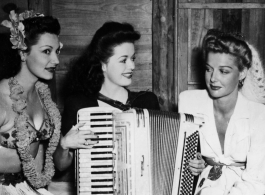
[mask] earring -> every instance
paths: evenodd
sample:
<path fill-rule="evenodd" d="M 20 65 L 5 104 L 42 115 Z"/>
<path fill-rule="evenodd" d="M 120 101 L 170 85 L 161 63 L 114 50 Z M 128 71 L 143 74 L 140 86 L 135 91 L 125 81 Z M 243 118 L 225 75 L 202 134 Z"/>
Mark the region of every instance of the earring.
<path fill-rule="evenodd" d="M 242 87 L 244 84 L 244 79 L 240 80 L 239 81 L 239 87 Z"/>

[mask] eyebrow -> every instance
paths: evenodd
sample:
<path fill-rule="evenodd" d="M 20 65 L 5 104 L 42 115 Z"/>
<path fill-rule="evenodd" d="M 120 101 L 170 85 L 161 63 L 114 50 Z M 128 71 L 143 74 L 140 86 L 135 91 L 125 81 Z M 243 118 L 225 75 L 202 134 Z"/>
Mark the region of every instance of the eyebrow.
<path fill-rule="evenodd" d="M 48 47 L 52 49 L 53 49 L 53 47 L 49 45 L 43 45 L 45 46 L 42 46 L 39 48 Z M 56 50 L 60 49 L 60 44 L 57 49 Z"/>
<path fill-rule="evenodd" d="M 124 56 L 120 56 L 118 59 L 125 57 L 128 57 L 128 55 L 122 55 Z"/>
<path fill-rule="evenodd" d="M 229 66 L 224 65 L 220 67 L 224 68 L 228 68 L 233 69 L 233 68 Z M 206 62 L 206 67 L 207 65 L 210 66 L 212 69 L 212 66 L 207 63 Z"/>
<path fill-rule="evenodd" d="M 125 57 L 128 57 L 128 55 L 122 55 L 124 56 L 120 56 L 118 59 Z M 135 56 L 137 54 L 135 53 L 131 56 Z"/>
<path fill-rule="evenodd" d="M 53 48 L 52 46 L 48 45 L 43 45 L 45 46 L 41 46 L 40 48 L 44 47 L 48 47 Z"/>

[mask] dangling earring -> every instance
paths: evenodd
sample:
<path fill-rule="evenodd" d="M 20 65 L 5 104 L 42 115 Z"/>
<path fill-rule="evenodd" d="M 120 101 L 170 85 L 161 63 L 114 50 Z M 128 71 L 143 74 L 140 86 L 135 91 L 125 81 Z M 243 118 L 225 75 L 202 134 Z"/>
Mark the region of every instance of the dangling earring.
<path fill-rule="evenodd" d="M 21 61 L 24 62 L 26 61 L 26 58 L 23 52 L 24 51 L 19 51 L 20 57 L 21 57 Z"/>
<path fill-rule="evenodd" d="M 244 79 L 240 79 L 242 80 L 239 80 L 239 87 L 241 88 L 244 84 Z"/>

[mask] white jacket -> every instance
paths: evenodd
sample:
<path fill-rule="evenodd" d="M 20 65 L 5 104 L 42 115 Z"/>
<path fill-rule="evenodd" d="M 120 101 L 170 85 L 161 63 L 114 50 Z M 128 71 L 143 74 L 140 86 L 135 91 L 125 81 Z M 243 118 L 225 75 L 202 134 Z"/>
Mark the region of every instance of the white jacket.
<path fill-rule="evenodd" d="M 179 112 L 193 114 L 203 114 L 205 121 L 205 126 L 200 133 L 201 151 L 203 156 L 214 158 L 216 162 L 220 162 L 228 165 L 232 162 L 246 162 L 246 168 L 229 166 L 224 166 L 222 170 L 223 172 L 222 176 L 217 181 L 206 180 L 211 167 L 210 165 L 201 173 L 199 183 L 202 178 L 206 179 L 204 184 L 201 188 L 197 187 L 197 191 L 202 190 L 200 194 L 217 194 L 218 189 L 220 194 L 239 195 L 261 195 L 265 194 L 265 107 L 264 105 L 247 100 L 240 92 L 238 98 L 234 112 L 229 122 L 225 136 L 224 151 L 223 155 L 216 128 L 213 109 L 213 101 L 209 96 L 206 90 L 192 90 L 182 92 L 179 97 Z"/>

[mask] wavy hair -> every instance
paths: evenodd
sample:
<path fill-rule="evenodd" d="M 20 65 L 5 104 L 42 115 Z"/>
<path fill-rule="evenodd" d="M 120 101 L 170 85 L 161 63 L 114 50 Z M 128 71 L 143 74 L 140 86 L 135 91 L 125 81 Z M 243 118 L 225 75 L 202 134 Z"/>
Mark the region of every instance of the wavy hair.
<path fill-rule="evenodd" d="M 60 34 L 60 25 L 57 19 L 52 17 L 53 16 L 45 16 L 43 17 L 38 17 L 30 18 L 26 19 L 22 22 L 25 27 L 25 43 L 27 47 L 27 51 L 26 49 L 25 52 L 30 52 L 33 45 L 37 44 L 41 35 L 45 33 L 48 33 L 58 35 Z M 4 48 L 0 54 L 0 80 L 5 79 L 7 79 L 16 75 L 21 69 L 21 59 L 17 49 L 12 49 L 12 45 L 9 39 L 10 38 L 10 34 L 1 34 L 1 42 L 1 47 Z"/>
<path fill-rule="evenodd" d="M 237 33 L 233 33 L 225 32 L 215 29 L 210 29 L 205 36 L 203 42 L 202 48 L 204 61 L 206 61 L 208 56 L 209 52 L 218 53 L 222 53 L 229 54 L 235 57 L 236 57 L 238 63 L 237 64 L 239 71 L 241 71 L 245 68 L 249 69 L 251 66 L 252 58 L 252 54 L 250 49 L 248 45 L 243 39 L 241 35 Z"/>
<path fill-rule="evenodd" d="M 122 23 L 110 21 L 103 24 L 103 26 L 98 29 L 94 35 L 89 45 L 86 47 L 81 55 L 74 59 L 70 63 L 71 69 L 70 69 L 68 82 L 67 87 L 68 87 L 67 92 L 71 94 L 75 93 L 94 94 L 100 91 L 102 85 L 104 81 L 104 77 L 102 69 L 102 63 L 107 63 L 109 59 L 114 53 L 114 48 L 119 45 L 126 42 L 133 43 L 141 38 L 139 32 L 135 31 L 132 25 L 127 23 Z"/>

